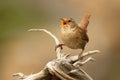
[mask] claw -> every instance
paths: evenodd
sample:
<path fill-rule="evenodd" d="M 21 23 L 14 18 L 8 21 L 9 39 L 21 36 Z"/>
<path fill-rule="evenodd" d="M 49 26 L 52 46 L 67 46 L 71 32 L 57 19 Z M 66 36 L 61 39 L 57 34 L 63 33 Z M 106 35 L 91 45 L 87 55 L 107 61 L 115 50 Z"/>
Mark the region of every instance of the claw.
<path fill-rule="evenodd" d="M 63 47 L 61 47 L 65 44 L 59 44 L 55 46 L 55 52 L 56 50 L 56 49 L 60 47 L 62 51 Z"/>
<path fill-rule="evenodd" d="M 81 55 L 83 54 L 84 50 L 83 48 L 81 52 L 78 56 L 79 60 L 83 60 L 83 57 Z"/>

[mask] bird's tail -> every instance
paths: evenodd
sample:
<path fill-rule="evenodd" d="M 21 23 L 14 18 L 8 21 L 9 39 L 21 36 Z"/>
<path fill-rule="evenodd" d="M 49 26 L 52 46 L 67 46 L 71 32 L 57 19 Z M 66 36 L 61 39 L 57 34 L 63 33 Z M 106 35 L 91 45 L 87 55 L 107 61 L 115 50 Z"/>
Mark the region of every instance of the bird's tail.
<path fill-rule="evenodd" d="M 85 14 L 80 22 L 79 27 L 83 29 L 87 30 L 87 27 L 89 23 L 89 18 L 90 20 L 91 15 L 92 14 L 89 13 Z"/>

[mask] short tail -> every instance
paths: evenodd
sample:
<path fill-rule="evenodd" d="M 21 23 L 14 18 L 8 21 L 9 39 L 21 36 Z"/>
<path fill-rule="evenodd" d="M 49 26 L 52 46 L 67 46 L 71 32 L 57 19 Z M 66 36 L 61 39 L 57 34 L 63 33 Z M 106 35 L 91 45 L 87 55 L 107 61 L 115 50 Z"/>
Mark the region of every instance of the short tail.
<path fill-rule="evenodd" d="M 89 23 L 89 18 L 90 20 L 91 15 L 92 14 L 89 13 L 85 14 L 80 22 L 79 27 L 83 29 L 87 30 L 87 27 Z"/>

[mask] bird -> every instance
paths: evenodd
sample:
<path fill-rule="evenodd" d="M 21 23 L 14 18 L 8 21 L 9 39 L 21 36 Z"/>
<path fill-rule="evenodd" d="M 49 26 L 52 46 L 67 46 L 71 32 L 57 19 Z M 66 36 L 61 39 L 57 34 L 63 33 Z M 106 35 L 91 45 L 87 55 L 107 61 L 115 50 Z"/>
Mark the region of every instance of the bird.
<path fill-rule="evenodd" d="M 89 19 L 91 15 L 92 14 L 85 14 L 81 20 L 79 24 L 76 23 L 74 19 L 69 17 L 67 18 L 61 18 L 61 38 L 63 42 L 63 44 L 56 45 L 58 46 L 55 48 L 60 47 L 61 47 L 62 50 L 62 46 L 66 46 L 72 49 L 82 49 L 82 50 L 79 54 L 78 58 L 81 58 L 81 56 L 84 50 L 86 45 L 89 41 L 89 38 L 87 34 L 87 27 L 89 23 Z"/>

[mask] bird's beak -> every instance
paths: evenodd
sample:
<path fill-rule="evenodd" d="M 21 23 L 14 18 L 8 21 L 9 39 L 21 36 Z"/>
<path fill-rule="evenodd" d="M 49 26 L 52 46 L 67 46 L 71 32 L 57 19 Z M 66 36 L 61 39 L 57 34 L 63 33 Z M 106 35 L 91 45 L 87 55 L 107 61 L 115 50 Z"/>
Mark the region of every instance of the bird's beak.
<path fill-rule="evenodd" d="M 65 26 L 67 23 L 65 19 L 61 18 L 60 17 L 61 21 L 62 27 L 66 27 Z"/>

